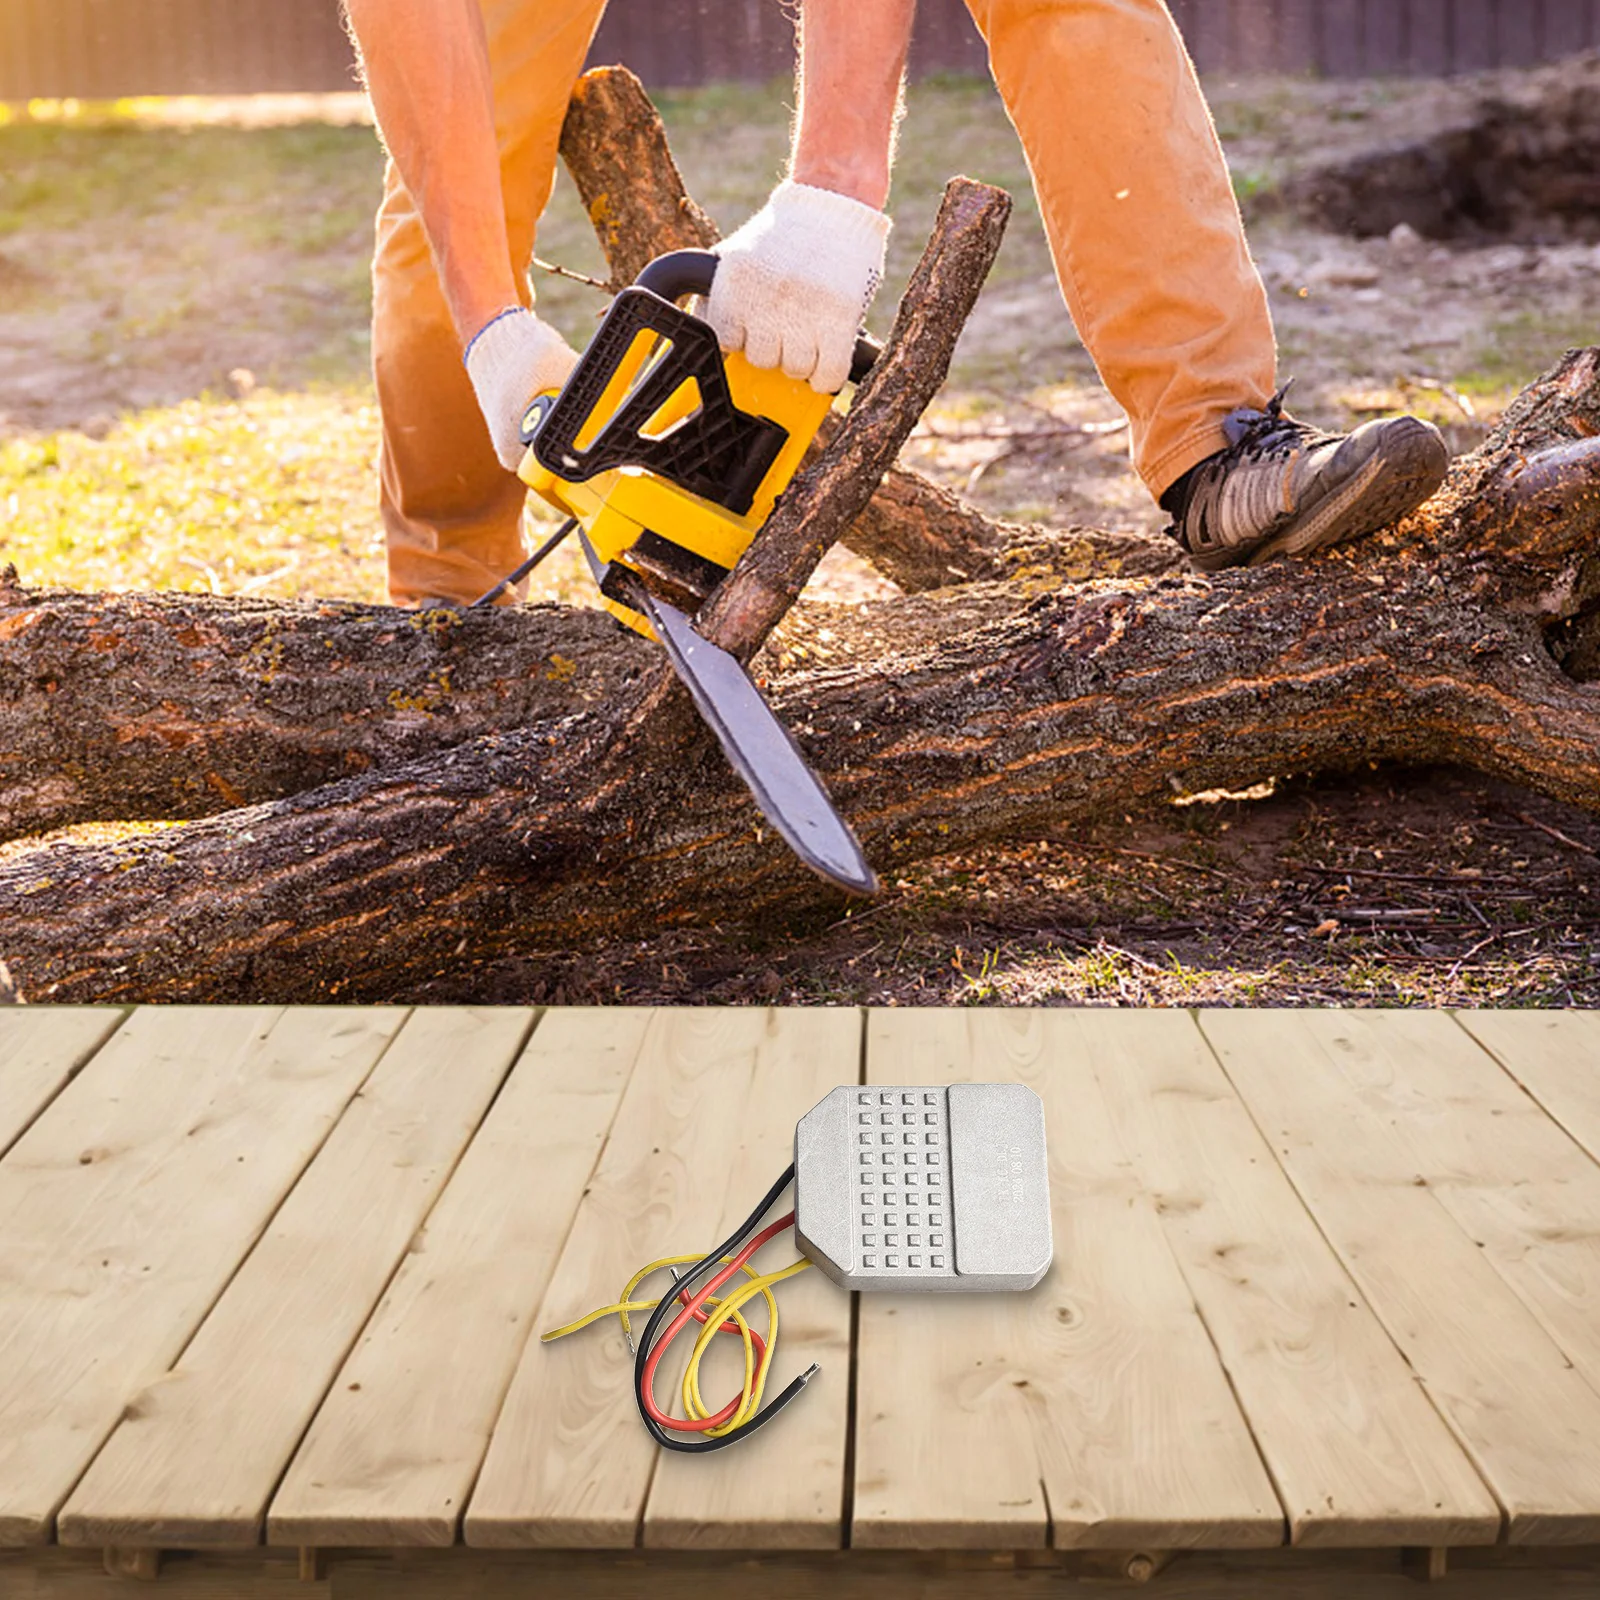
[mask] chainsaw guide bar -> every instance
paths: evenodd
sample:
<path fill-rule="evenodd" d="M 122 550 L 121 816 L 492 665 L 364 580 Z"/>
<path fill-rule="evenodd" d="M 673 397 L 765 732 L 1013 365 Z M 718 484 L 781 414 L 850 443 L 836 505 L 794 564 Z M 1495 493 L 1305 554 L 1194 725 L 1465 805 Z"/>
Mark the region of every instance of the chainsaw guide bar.
<path fill-rule="evenodd" d="M 653 595 L 641 579 L 627 569 L 604 571 L 585 534 L 579 533 L 598 582 L 622 583 L 632 592 L 631 601 L 643 612 L 705 723 L 714 733 L 731 766 L 747 787 L 761 812 L 805 865 L 845 890 L 862 895 L 876 894 L 879 884 L 856 839 L 794 741 L 735 657 L 701 636 L 684 613 Z"/>
<path fill-rule="evenodd" d="M 834 398 L 780 372 L 754 368 L 740 353 L 724 353 L 711 326 L 676 302 L 709 292 L 719 261 L 711 251 L 680 251 L 656 259 L 617 298 L 562 389 L 535 396 L 523 420 L 522 480 L 575 525 L 602 601 L 623 624 L 657 640 L 763 815 L 805 865 L 854 895 L 873 895 L 879 883 L 853 832 L 738 660 L 697 633 L 690 618 L 736 566 L 794 475 Z M 873 340 L 859 339 L 851 379 L 860 382 L 880 352 Z M 566 529 L 481 600 L 488 604 L 554 548 Z"/>

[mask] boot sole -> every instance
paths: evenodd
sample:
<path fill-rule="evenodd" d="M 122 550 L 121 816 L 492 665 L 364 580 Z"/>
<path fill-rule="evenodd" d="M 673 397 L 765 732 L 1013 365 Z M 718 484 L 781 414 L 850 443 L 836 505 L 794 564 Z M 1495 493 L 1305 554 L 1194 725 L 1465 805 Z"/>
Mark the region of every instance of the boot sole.
<path fill-rule="evenodd" d="M 1377 453 L 1364 470 L 1307 515 L 1283 529 L 1249 555 L 1244 564 L 1254 566 L 1280 556 L 1300 555 L 1367 535 L 1400 519 L 1430 498 L 1444 482 L 1450 456 L 1437 432 L 1418 422 L 1403 432 L 1396 428 L 1388 453 Z"/>

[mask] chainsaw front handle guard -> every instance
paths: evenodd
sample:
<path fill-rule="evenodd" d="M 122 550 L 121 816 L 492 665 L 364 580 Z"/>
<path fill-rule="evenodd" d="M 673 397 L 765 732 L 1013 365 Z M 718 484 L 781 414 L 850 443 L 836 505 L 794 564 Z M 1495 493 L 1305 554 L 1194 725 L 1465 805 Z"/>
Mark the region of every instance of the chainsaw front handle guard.
<path fill-rule="evenodd" d="M 642 289 L 673 306 L 686 296 L 709 294 L 720 259 L 713 251 L 686 249 L 658 256 L 641 271 L 632 288 Z M 530 403 L 522 421 L 521 434 L 523 446 L 533 446 L 545 422 L 561 397 L 561 391 L 551 390 L 536 396 Z M 880 342 L 864 332 L 858 336 L 850 373 L 851 384 L 863 382 L 884 350 Z M 569 462 L 552 470 L 565 477 L 577 463 Z"/>
<path fill-rule="evenodd" d="M 659 256 L 642 270 L 635 281 L 635 286 L 646 289 L 666 300 L 675 302 L 689 295 L 709 295 L 720 259 L 713 251 L 686 249 Z M 882 344 L 863 332 L 857 340 L 850 373 L 851 384 L 858 384 L 863 381 L 882 352 Z"/>
<path fill-rule="evenodd" d="M 723 355 L 711 326 L 663 297 L 636 285 L 620 291 L 558 398 L 538 417 L 539 401 L 524 420 L 537 461 L 556 478 L 581 483 L 618 467 L 637 466 L 739 516 L 749 511 L 759 488 L 791 435 L 777 421 L 742 410 L 733 399 Z M 696 409 L 662 432 L 659 422 L 691 382 L 698 394 Z M 657 352 L 636 372 L 641 335 L 654 340 Z"/>

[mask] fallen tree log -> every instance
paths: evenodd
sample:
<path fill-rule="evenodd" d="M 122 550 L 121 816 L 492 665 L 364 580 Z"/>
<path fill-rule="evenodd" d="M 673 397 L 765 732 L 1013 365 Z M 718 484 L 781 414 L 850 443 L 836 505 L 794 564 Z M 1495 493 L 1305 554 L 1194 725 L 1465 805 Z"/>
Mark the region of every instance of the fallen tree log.
<path fill-rule="evenodd" d="M 348 602 L 286 603 L 179 593 L 92 594 L 27 587 L 0 568 L 0 842 L 90 822 L 189 820 L 281 798 L 376 767 L 439 752 L 483 736 L 607 703 L 636 679 L 650 660 L 649 646 L 598 611 L 557 605 L 496 608 L 488 625 L 442 610 L 423 614 Z M 1006 579 L 929 590 L 915 597 L 853 606 L 801 603 L 786 615 L 760 666 L 766 678 L 842 653 L 820 633 L 862 641 L 933 640 L 1014 614 L 1037 595 L 1108 571 L 1098 541 L 1063 532 L 1008 549 Z"/>
<path fill-rule="evenodd" d="M 38 594 L 12 583 L 0 594 L 0 731 L 0 779 L 0 839 L 91 821 L 197 818 L 294 794 L 389 761 L 412 759 L 486 734 L 605 702 L 641 668 L 638 644 L 591 614 L 544 606 L 503 613 L 495 629 L 473 629 L 469 648 L 444 612 L 420 618 L 383 608 L 330 603 L 296 606 L 192 596 Z M 1088 528 L 1058 530 L 996 522 L 921 474 L 891 467 L 844 540 L 912 593 L 982 581 L 982 594 L 918 609 L 918 626 L 942 636 L 954 623 L 1007 614 L 1036 592 L 1093 576 L 1137 576 L 1172 570 L 1180 558 L 1170 541 Z M 666 250 L 715 243 L 717 228 L 686 194 L 659 116 L 632 72 L 611 66 L 585 73 L 572 97 L 561 148 L 618 282 L 630 282 L 644 264 Z M 819 437 L 825 447 L 840 423 L 835 415 Z M 791 659 L 780 648 L 769 671 Z"/>
<path fill-rule="evenodd" d="M 474 739 L 610 703 L 637 680 L 652 659 L 649 645 L 599 611 L 555 605 L 495 608 L 488 624 L 444 610 L 424 614 L 346 602 L 279 603 L 180 593 L 91 594 L 25 587 L 0 568 L 0 842 L 90 822 L 191 820 L 288 796 L 382 766 L 441 752 Z M 757 665 L 763 680 L 904 639 L 927 643 L 1015 614 L 1036 596 L 1092 571 L 1092 549 L 1051 540 L 1037 565 L 1022 565 L 1013 580 L 950 587 L 903 599 L 848 605 L 802 602 L 786 615 Z"/>
<path fill-rule="evenodd" d="M 263 996 L 287 983 L 333 994 L 359 984 L 362 961 L 345 938 L 411 904 L 404 883 L 421 870 L 429 893 L 453 900 L 469 882 L 541 871 L 540 862 L 581 860 L 591 846 L 648 832 L 647 815 L 673 802 L 693 809 L 694 795 L 652 796 L 651 773 L 722 772 L 720 753 L 687 712 L 687 701 L 658 656 L 627 690 L 591 712 L 471 742 L 425 762 L 405 764 L 279 802 L 98 849 L 69 842 L 31 852 L 19 876 L 0 886 L 0 948 L 14 953 L 26 991 L 61 997 L 86 984 L 97 992 L 200 993 L 240 983 Z M 792 603 L 821 554 L 857 512 L 943 378 L 957 336 L 999 244 L 1010 201 L 1001 191 L 955 179 L 879 363 L 825 457 L 798 477 L 704 623 L 731 647 L 752 654 Z M 305 894 L 307 867 L 330 895 L 315 912 Z M 304 965 L 305 938 L 310 940 L 332 965 Z M 488 619 L 472 614 L 456 621 L 465 630 Z M 213 975 L 193 983 L 200 963 Z"/>
<path fill-rule="evenodd" d="M 1190 790 L 1386 759 L 1469 764 L 1600 811 L 1600 688 L 1567 679 L 1550 653 L 1547 634 L 1600 607 L 1600 348 L 1575 352 L 1528 390 L 1483 449 L 1457 463 L 1443 495 L 1396 530 L 1316 558 L 1221 574 L 1106 583 L 1039 597 L 1019 612 L 924 646 L 898 636 L 879 656 L 785 679 L 774 697 L 881 869 Z M 34 998 L 442 998 L 469 995 L 480 964 L 584 947 L 694 920 L 789 915 L 841 905 L 759 830 L 753 807 L 710 749 L 594 783 L 585 769 L 606 719 L 592 712 L 527 728 L 280 802 L 103 849 L 53 846 L 0 870 L 0 952 Z"/>

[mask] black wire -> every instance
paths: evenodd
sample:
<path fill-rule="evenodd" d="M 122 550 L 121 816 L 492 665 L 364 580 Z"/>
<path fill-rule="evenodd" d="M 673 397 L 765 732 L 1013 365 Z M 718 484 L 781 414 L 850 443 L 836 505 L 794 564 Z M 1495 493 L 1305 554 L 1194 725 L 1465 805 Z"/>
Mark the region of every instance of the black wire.
<path fill-rule="evenodd" d="M 570 518 L 526 560 L 513 571 L 469 605 L 468 609 L 476 609 L 490 604 L 507 589 L 524 578 L 564 541 L 577 524 L 577 518 Z"/>
<path fill-rule="evenodd" d="M 646 1325 L 637 1346 L 634 1379 L 636 1399 L 644 1425 L 662 1447 L 685 1453 L 706 1453 L 734 1444 L 765 1424 L 796 1397 L 818 1369 L 813 1365 L 747 1422 L 721 1437 L 691 1441 L 673 1436 L 650 1416 L 645 1404 L 645 1368 L 656 1334 L 678 1305 L 681 1297 L 692 1292 L 694 1282 L 738 1249 L 756 1230 L 796 1175 L 792 1162 L 738 1230 L 726 1241 L 688 1269 L 659 1302 Z"/>

